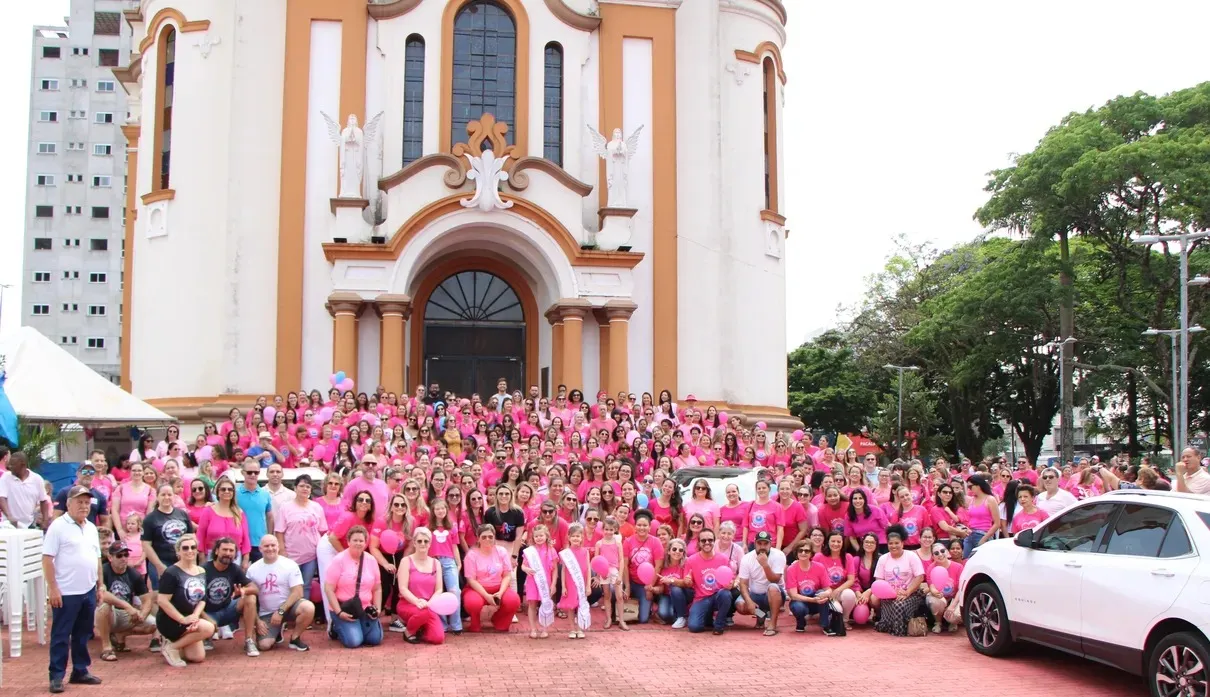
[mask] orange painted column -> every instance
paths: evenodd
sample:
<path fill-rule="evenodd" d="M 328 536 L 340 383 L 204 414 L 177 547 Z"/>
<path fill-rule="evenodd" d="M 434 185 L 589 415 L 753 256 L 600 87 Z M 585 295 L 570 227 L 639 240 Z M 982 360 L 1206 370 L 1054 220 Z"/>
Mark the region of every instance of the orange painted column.
<path fill-rule="evenodd" d="M 404 394 L 405 334 L 405 325 L 412 311 L 411 298 L 406 295 L 392 295 L 384 294 L 375 298 L 375 310 L 380 319 L 381 350 L 380 355 L 380 381 L 387 391 L 400 395 Z"/>
<path fill-rule="evenodd" d="M 550 322 L 552 330 L 551 374 L 550 395 L 556 394 L 558 385 L 563 383 L 563 344 L 564 326 L 558 310 L 556 306 L 549 309 L 545 314 L 546 319 Z"/>
<path fill-rule="evenodd" d="M 611 300 L 602 308 L 608 320 L 608 355 L 602 348 L 602 361 L 608 360 L 608 382 L 602 385 L 608 385 L 607 390 L 610 395 L 630 390 L 628 370 L 629 363 L 628 348 L 628 322 L 638 305 L 628 300 Z"/>
<path fill-rule="evenodd" d="M 333 373 L 342 371 L 357 383 L 357 350 L 358 346 L 357 325 L 357 318 L 364 306 L 363 300 L 357 294 L 346 292 L 337 292 L 329 296 L 326 306 L 334 321 L 333 365 L 332 369 Z"/>
<path fill-rule="evenodd" d="M 136 188 L 138 165 L 138 145 L 141 129 L 137 124 L 122 125 L 122 131 L 127 141 L 127 171 L 126 213 L 124 231 L 124 246 L 122 300 L 122 307 L 119 320 L 121 328 L 120 357 L 120 387 L 128 392 L 132 391 L 131 380 L 131 344 L 132 304 L 134 232 L 137 215 Z"/>
<path fill-rule="evenodd" d="M 608 317 L 603 308 L 594 308 L 593 315 L 599 325 L 599 390 L 608 390 L 610 385 L 610 325 Z"/>
<path fill-rule="evenodd" d="M 583 389 L 583 334 L 584 322 L 591 310 L 591 305 L 588 301 L 580 299 L 562 300 L 557 306 L 563 323 L 563 381 L 569 389 Z"/>

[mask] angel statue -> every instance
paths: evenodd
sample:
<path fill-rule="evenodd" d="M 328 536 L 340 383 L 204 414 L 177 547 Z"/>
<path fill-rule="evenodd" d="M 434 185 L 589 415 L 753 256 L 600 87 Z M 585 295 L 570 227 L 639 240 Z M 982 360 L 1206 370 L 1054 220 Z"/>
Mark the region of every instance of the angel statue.
<path fill-rule="evenodd" d="M 508 180 L 508 173 L 502 170 L 510 157 L 496 157 L 491 149 L 486 149 L 477 157 L 465 152 L 470 167 L 466 177 L 475 182 L 476 188 L 473 197 L 460 201 L 465 208 L 477 208 L 483 212 L 490 212 L 497 209 L 507 209 L 513 206 L 513 201 L 505 201 L 500 198 L 499 182 Z"/>
<path fill-rule="evenodd" d="M 367 141 L 372 142 L 376 136 L 382 112 L 368 122 L 364 130 L 359 127 L 356 115 L 350 113 L 346 126 L 342 132 L 337 123 L 324 112 L 320 112 L 324 119 L 332 142 L 340 149 L 339 169 L 340 173 L 339 198 L 362 198 L 361 187 L 365 162 L 365 145 Z"/>
<path fill-rule="evenodd" d="M 606 161 L 606 178 L 608 190 L 607 206 L 611 208 L 627 208 L 629 203 L 628 198 L 628 170 L 631 158 L 635 155 L 643 126 L 639 126 L 631 135 L 623 140 L 623 133 L 621 129 L 614 129 L 612 140 L 607 141 L 605 137 L 591 126 L 587 126 L 595 152 Z"/>

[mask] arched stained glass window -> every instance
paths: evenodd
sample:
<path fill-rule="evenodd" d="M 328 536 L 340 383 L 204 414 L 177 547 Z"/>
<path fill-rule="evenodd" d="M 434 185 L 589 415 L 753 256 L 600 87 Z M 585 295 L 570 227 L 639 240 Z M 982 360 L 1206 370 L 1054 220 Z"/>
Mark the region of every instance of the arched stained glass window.
<path fill-rule="evenodd" d="M 559 43 L 551 42 L 545 47 L 544 56 L 544 117 L 543 122 L 544 144 L 544 158 L 562 166 L 563 142 L 563 49 Z"/>
<path fill-rule="evenodd" d="M 524 322 L 524 313 L 518 297 L 510 285 L 495 275 L 481 271 L 464 271 L 445 279 L 432 293 L 426 305 L 424 318 L 426 322 L 519 323 Z"/>
<path fill-rule="evenodd" d="M 160 88 L 162 96 L 162 111 L 158 114 L 159 168 L 158 177 L 154 182 L 159 184 L 152 189 L 170 189 L 170 174 L 172 117 L 174 99 L 176 30 L 170 26 L 165 28 L 161 36 L 163 55 L 160 70 Z"/>
<path fill-rule="evenodd" d="M 453 36 L 452 125 L 451 133 L 454 143 L 465 137 L 467 122 L 478 119 L 485 113 L 492 113 L 497 121 L 511 125 L 505 140 L 510 144 L 514 143 L 516 94 L 516 25 L 511 15 L 498 4 L 489 0 L 475 0 L 460 10 L 455 20 Z"/>
<path fill-rule="evenodd" d="M 408 37 L 405 44 L 405 72 L 403 154 L 402 163 L 406 165 L 420 158 L 423 154 L 424 96 L 425 56 L 425 41 L 420 35 L 414 34 Z"/>

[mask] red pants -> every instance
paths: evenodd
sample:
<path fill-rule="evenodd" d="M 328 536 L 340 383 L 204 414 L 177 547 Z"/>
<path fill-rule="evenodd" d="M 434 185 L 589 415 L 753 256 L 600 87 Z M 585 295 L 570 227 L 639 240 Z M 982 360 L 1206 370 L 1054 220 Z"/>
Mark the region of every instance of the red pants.
<path fill-rule="evenodd" d="M 428 608 L 421 609 L 401 598 L 396 608 L 399 618 L 404 621 L 408 635 L 415 636 L 419 634 L 424 642 L 432 644 L 442 644 L 444 640 L 444 629 L 440 617 Z"/>
<path fill-rule="evenodd" d="M 521 603 L 520 598 L 516 591 L 509 589 L 504 592 L 499 605 L 492 616 L 492 624 L 497 631 L 508 631 Z M 468 586 L 462 590 L 462 598 L 463 606 L 469 615 L 469 632 L 479 632 L 481 628 L 481 617 L 484 607 L 489 606 L 482 595 Z M 498 586 L 494 588 L 485 586 L 484 589 L 490 594 L 495 594 L 500 590 Z"/>

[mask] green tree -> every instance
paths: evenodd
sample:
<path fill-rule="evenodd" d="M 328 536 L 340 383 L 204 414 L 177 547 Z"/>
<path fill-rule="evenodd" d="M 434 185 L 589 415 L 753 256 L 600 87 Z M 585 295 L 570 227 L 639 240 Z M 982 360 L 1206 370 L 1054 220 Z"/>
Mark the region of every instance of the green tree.
<path fill-rule="evenodd" d="M 906 371 L 903 376 L 902 409 L 902 433 L 898 432 L 899 420 L 899 378 L 897 373 L 887 382 L 888 390 L 877 406 L 877 413 L 874 418 L 872 432 L 875 440 L 880 443 L 888 457 L 907 458 L 918 453 L 925 456 L 944 451 L 947 445 L 947 437 L 938 430 L 942 422 L 938 417 L 938 397 L 926 383 L 924 377 L 915 372 Z M 910 437 L 904 434 L 915 434 Z"/>
<path fill-rule="evenodd" d="M 811 428 L 840 433 L 852 433 L 869 424 L 876 411 L 880 395 L 878 383 L 859 365 L 854 351 L 842 333 L 834 331 L 824 334 L 794 350 L 788 357 L 788 399 L 791 413 Z"/>

